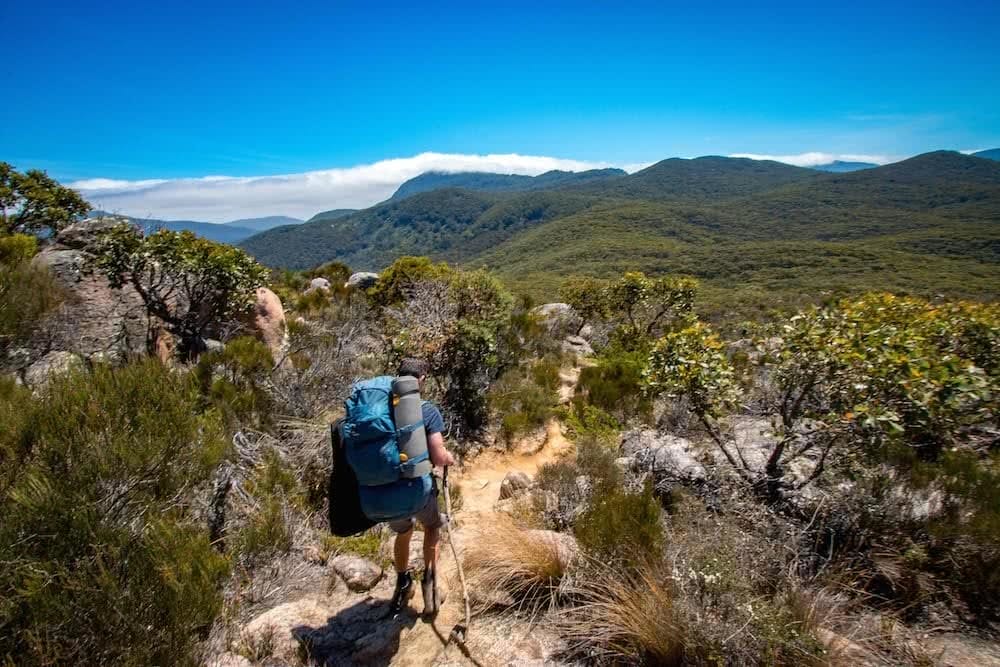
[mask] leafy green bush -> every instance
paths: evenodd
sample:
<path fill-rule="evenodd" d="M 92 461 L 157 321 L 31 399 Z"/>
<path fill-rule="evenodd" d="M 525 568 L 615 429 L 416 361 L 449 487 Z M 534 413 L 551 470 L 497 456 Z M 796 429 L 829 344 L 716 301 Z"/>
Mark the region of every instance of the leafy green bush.
<path fill-rule="evenodd" d="M 273 369 L 274 361 L 270 350 L 266 344 L 250 336 L 244 336 L 230 340 L 223 349 L 203 354 L 194 368 L 193 374 L 207 403 L 219 409 L 231 424 L 238 426 L 265 426 L 270 424 L 272 403 L 266 388 L 266 381 Z"/>
<path fill-rule="evenodd" d="M 618 561 L 632 566 L 659 561 L 663 545 L 662 511 L 651 485 L 648 481 L 640 493 L 629 493 L 619 487 L 602 488 L 594 490 L 587 508 L 577 520 L 574 530 L 577 538 L 585 550 L 604 561 Z"/>
<path fill-rule="evenodd" d="M 510 326 L 515 301 L 496 279 L 482 271 L 469 272 L 454 270 L 444 264 L 432 264 L 425 258 L 403 257 L 388 268 L 369 292 L 370 300 L 379 310 L 387 345 L 394 359 L 410 356 L 427 359 L 431 365 L 431 375 L 440 389 L 443 408 L 457 419 L 453 425 L 455 432 L 475 432 L 483 427 L 488 416 L 487 391 L 512 357 L 502 346 L 512 340 L 506 333 Z"/>
<path fill-rule="evenodd" d="M 5 162 L 0 162 L 0 233 L 14 233 L 57 232 L 88 212 L 92 208 L 76 191 L 61 185 L 43 171 L 35 169 L 21 173 Z"/>
<path fill-rule="evenodd" d="M 243 251 L 235 247 L 201 238 L 189 231 L 175 232 L 164 228 L 146 237 L 129 225 L 122 224 L 104 234 L 96 263 L 107 275 L 112 287 L 131 284 L 142 298 L 148 311 L 164 322 L 170 332 L 179 338 L 178 352 L 185 361 L 195 358 L 203 351 L 203 334 L 209 325 L 247 311 L 254 302 L 256 289 L 263 285 L 268 275 L 268 271 Z"/>
<path fill-rule="evenodd" d="M 20 412 L 20 418 L 4 422 L 0 500 L 0 601 L 0 655 L 21 665 L 76 664 L 138 665 L 159 664 L 194 664 L 193 647 L 199 632 L 206 630 L 221 606 L 218 586 L 228 566 L 209 544 L 208 535 L 185 501 L 193 487 L 206 480 L 228 447 L 221 424 L 213 413 L 200 413 L 196 389 L 190 379 L 167 369 L 153 360 L 116 369 L 98 365 L 92 372 L 76 371 L 54 380 L 38 398 L 0 384 L 0 415 Z"/>
<path fill-rule="evenodd" d="M 7 236 L 0 236 L 0 354 L 13 346 L 26 340 L 38 324 L 43 315 L 58 306 L 62 299 L 62 293 L 45 269 L 31 266 L 30 262 L 37 249 L 37 239 L 33 236 L 16 234 Z"/>
<path fill-rule="evenodd" d="M 508 371 L 490 388 L 489 401 L 492 409 L 501 416 L 501 436 L 508 444 L 520 435 L 543 426 L 554 413 L 557 402 L 556 390 L 559 385 L 559 364 L 553 361 L 539 360 L 527 367 L 519 366 Z"/>
<path fill-rule="evenodd" d="M 648 421 L 652 418 L 652 402 L 647 393 L 643 372 L 646 366 L 646 354 L 642 351 L 627 351 L 612 345 L 597 360 L 596 365 L 582 368 L 577 387 L 577 399 L 612 415 L 622 424 L 638 419 Z"/>

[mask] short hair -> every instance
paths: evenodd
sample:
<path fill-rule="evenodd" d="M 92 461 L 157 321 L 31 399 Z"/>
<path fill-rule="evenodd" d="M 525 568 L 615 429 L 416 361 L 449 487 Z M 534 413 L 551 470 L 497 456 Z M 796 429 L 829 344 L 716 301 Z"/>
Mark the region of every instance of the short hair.
<path fill-rule="evenodd" d="M 398 371 L 398 376 L 412 376 L 418 379 L 427 375 L 429 371 L 429 365 L 425 360 L 416 358 L 406 358 L 401 361 Z"/>

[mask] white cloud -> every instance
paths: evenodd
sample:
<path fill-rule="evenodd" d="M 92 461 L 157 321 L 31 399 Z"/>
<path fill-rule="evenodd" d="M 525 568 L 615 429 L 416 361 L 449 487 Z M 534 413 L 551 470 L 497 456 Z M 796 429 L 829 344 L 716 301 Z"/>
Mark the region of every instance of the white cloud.
<path fill-rule="evenodd" d="M 467 171 L 535 175 L 554 169 L 576 171 L 615 166 L 607 163 L 513 154 L 489 155 L 444 154 L 428 152 L 411 157 L 385 160 L 366 165 L 293 174 L 253 177 L 213 176 L 194 178 L 129 181 L 99 178 L 76 181 L 67 185 L 78 190 L 98 209 L 139 217 L 166 219 L 185 219 L 219 222 L 242 218 L 276 215 L 289 215 L 306 219 L 320 211 L 339 208 L 364 208 L 387 199 L 402 182 L 428 171 L 453 173 Z"/>
<path fill-rule="evenodd" d="M 894 161 L 893 157 L 882 155 L 847 154 L 837 154 L 822 152 L 807 152 L 793 155 L 775 155 L 744 153 L 732 154 L 728 157 L 738 157 L 759 160 L 771 160 L 802 167 L 812 167 L 832 162 L 838 160 L 852 162 L 863 162 L 879 164 L 884 164 Z"/>

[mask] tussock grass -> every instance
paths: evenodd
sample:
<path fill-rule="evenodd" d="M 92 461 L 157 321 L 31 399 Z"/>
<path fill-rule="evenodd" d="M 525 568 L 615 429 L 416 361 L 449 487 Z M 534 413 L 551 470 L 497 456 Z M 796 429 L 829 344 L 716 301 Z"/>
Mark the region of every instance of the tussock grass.
<path fill-rule="evenodd" d="M 547 531 L 527 530 L 518 527 L 509 517 L 498 515 L 487 524 L 477 527 L 464 539 L 463 562 L 471 591 L 479 609 L 502 606 L 533 612 L 551 607 L 560 596 L 572 567 L 575 554 L 573 543 Z"/>
<path fill-rule="evenodd" d="M 615 576 L 608 572 L 593 577 L 573 587 L 571 593 L 578 603 L 564 610 L 555 621 L 560 632 L 570 643 L 574 650 L 598 656 L 613 662 L 620 661 L 630 664 L 638 662 L 661 665 L 682 665 L 684 661 L 688 631 L 678 620 L 674 608 L 674 595 L 651 568 L 644 568 L 633 575 Z"/>

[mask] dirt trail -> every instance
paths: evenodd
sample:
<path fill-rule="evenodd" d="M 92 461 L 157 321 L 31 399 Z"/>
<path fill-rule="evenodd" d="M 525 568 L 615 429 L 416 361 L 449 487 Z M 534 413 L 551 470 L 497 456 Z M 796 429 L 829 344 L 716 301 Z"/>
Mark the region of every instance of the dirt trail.
<path fill-rule="evenodd" d="M 487 451 L 478 456 L 462 469 L 457 477 L 462 485 L 462 517 L 467 519 L 472 515 L 492 512 L 499 495 L 501 482 L 508 473 L 514 471 L 523 472 L 533 477 L 544 464 L 555 460 L 572 448 L 572 445 L 562 434 L 558 420 L 552 418 L 546 425 L 545 441 L 537 452 L 531 453 L 504 452 Z"/>
<path fill-rule="evenodd" d="M 456 516 L 463 524 L 492 514 L 499 496 L 501 481 L 510 471 L 521 471 L 533 477 L 544 464 L 555 460 L 572 449 L 574 445 L 563 436 L 559 421 L 553 417 L 546 425 L 544 441 L 534 452 L 529 442 L 517 443 L 510 452 L 487 451 L 467 462 L 454 476 L 462 485 L 462 509 Z M 464 622 L 462 596 L 453 555 L 444 538 L 439 559 L 439 581 L 447 581 L 447 598 L 434 622 L 419 622 L 401 632 L 398 651 L 389 664 L 400 667 L 423 667 L 427 665 L 467 665 L 490 664 L 477 659 L 475 650 L 467 657 L 454 642 L 447 644 L 448 636 L 457 623 Z M 560 399 L 564 402 L 572 396 L 579 373 L 579 368 L 570 368 L 561 373 Z M 417 595 L 412 604 L 418 609 L 422 603 Z M 475 618 L 470 634 L 474 636 L 477 630 Z M 458 530 L 455 537 L 461 545 L 462 532 Z M 478 632 L 483 633 L 484 627 L 479 625 Z"/>

